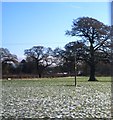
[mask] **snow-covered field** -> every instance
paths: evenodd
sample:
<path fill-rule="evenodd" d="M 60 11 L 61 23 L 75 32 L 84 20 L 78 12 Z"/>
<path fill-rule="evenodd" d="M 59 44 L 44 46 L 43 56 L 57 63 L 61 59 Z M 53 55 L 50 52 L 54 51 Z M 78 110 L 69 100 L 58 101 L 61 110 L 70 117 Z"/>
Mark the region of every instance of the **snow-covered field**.
<path fill-rule="evenodd" d="M 109 82 L 77 82 L 77 87 L 74 86 L 74 79 L 63 78 L 62 79 L 46 80 L 17 80 L 3 81 L 2 84 L 2 107 L 1 116 L 5 118 L 68 118 L 111 118 L 111 83 Z"/>

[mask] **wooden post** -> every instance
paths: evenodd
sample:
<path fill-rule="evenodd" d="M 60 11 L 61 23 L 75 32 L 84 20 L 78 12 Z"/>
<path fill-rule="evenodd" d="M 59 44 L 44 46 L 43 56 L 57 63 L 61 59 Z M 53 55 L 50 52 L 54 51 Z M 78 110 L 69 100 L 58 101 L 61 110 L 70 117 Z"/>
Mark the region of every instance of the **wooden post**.
<path fill-rule="evenodd" d="M 76 58 L 76 46 L 75 49 L 75 57 L 74 55 L 75 59 L 75 88 L 76 86 L 76 80 L 77 70 L 77 66 L 76 61 L 77 63 Z"/>

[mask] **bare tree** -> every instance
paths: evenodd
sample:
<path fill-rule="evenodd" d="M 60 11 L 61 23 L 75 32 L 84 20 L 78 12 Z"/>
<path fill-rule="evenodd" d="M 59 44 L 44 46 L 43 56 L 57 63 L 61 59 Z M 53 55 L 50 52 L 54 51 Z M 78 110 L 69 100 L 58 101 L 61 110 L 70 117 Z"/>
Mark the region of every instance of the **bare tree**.
<path fill-rule="evenodd" d="M 17 56 L 13 54 L 11 54 L 9 50 L 5 48 L 0 48 L 0 65 L 1 63 L 0 68 L 2 68 L 2 72 L 3 74 L 7 74 L 11 72 L 11 69 L 13 69 L 15 65 L 16 67 L 18 63 L 18 61 Z"/>
<path fill-rule="evenodd" d="M 93 18 L 85 17 L 81 17 L 83 18 L 79 18 L 75 20 L 73 20 L 73 23 L 71 31 L 66 31 L 66 35 L 77 36 L 75 37 L 81 38 L 81 40 L 87 47 L 85 49 L 84 53 L 87 53 L 87 57 L 86 54 L 82 55 L 83 59 L 87 62 L 90 68 L 90 76 L 89 81 L 96 81 L 95 74 L 95 68 L 96 64 L 99 60 L 98 58 L 98 61 L 96 56 L 99 55 L 96 53 L 101 53 L 101 52 L 105 54 L 103 55 L 107 54 L 105 55 L 107 56 L 102 56 L 99 58 L 105 59 L 108 55 L 109 48 L 107 47 L 111 44 L 110 35 L 110 29 L 111 27 L 106 25 L 99 21 Z"/>
<path fill-rule="evenodd" d="M 42 76 L 42 74 L 45 69 L 46 68 L 52 65 L 53 61 L 52 56 L 52 49 L 50 48 L 46 48 L 42 46 L 35 46 L 30 49 L 28 49 L 24 51 L 26 56 L 27 56 L 27 61 L 31 61 L 37 64 L 36 65 L 37 72 L 39 76 L 40 79 Z"/>

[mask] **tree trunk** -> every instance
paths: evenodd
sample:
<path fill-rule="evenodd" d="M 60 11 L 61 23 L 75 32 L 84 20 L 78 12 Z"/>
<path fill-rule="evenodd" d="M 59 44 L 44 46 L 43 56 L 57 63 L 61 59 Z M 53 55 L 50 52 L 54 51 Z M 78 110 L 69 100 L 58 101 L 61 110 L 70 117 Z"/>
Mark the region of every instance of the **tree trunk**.
<path fill-rule="evenodd" d="M 91 56 L 90 61 L 91 59 L 90 64 L 90 77 L 88 81 L 97 81 L 95 77 L 95 63 L 94 50 L 93 43 L 91 43 L 90 50 L 90 54 Z"/>
<path fill-rule="evenodd" d="M 90 76 L 88 81 L 97 81 L 97 79 L 95 77 L 95 64 L 91 64 L 93 65 L 90 65 Z"/>
<path fill-rule="evenodd" d="M 41 78 L 42 77 L 40 73 L 39 74 L 39 78 Z"/>
<path fill-rule="evenodd" d="M 39 67 L 39 61 L 37 59 L 36 63 L 37 67 L 37 73 L 39 78 L 41 78 L 42 77 L 40 65 Z"/>

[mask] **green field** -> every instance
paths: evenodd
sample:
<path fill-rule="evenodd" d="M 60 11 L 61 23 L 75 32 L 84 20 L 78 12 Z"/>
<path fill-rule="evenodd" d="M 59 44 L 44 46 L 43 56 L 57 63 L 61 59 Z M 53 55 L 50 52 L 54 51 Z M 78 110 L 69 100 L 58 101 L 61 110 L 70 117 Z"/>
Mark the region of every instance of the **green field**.
<path fill-rule="evenodd" d="M 98 77 L 98 82 L 88 82 L 88 77 L 77 77 L 77 85 L 75 88 L 74 83 L 74 78 L 72 77 L 66 77 L 64 78 L 49 78 L 35 79 L 29 80 L 31 79 L 24 80 L 26 79 L 20 80 L 3 80 L 2 83 L 2 113 L 1 115 L 5 118 L 45 118 L 45 120 L 48 118 L 100 118 L 110 118 L 111 116 L 111 78 L 109 77 Z"/>

